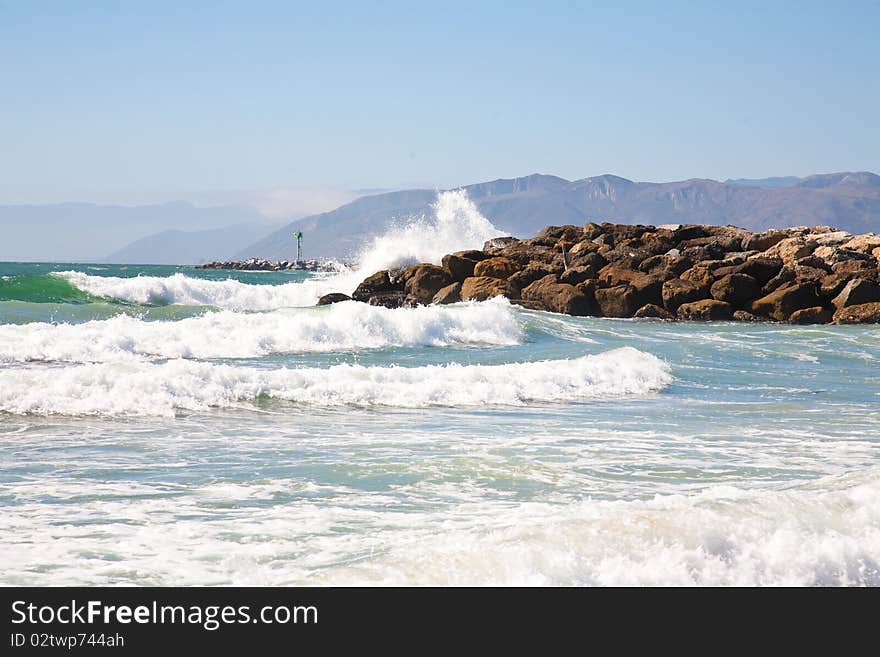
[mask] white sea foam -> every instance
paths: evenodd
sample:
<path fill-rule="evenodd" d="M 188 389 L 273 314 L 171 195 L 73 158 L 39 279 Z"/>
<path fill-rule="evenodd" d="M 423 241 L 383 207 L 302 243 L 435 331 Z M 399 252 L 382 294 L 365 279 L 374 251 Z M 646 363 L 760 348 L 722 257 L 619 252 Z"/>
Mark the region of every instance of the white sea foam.
<path fill-rule="evenodd" d="M 76 271 L 68 271 L 56 273 L 81 290 L 93 295 L 142 305 L 208 305 L 230 310 L 257 311 L 288 307 L 313 306 L 322 295 L 332 292 L 351 293 L 362 280 L 377 271 L 421 262 L 439 262 L 443 255 L 454 251 L 481 247 L 485 241 L 503 233 L 481 215 L 463 189 L 439 193 L 432 215 L 414 218 L 373 239 L 359 256 L 356 267 L 328 276 L 320 276 L 300 282 L 277 285 L 258 285 L 242 283 L 232 279 L 220 281 L 192 278 L 180 273 L 167 277 L 140 276 L 131 278 L 95 276 Z"/>
<path fill-rule="evenodd" d="M 321 295 L 333 290 L 334 286 L 328 283 L 329 278 L 314 278 L 302 282 L 277 285 L 246 284 L 232 279 L 219 281 L 188 277 L 180 272 L 167 277 L 139 276 L 131 278 L 95 276 L 76 271 L 66 271 L 55 274 L 65 279 L 80 290 L 96 296 L 144 305 L 167 305 L 174 304 L 198 306 L 203 305 L 238 311 L 257 311 L 288 307 L 313 306 Z"/>
<path fill-rule="evenodd" d="M 536 402 L 565 402 L 650 393 L 666 386 L 672 379 L 668 365 L 654 356 L 631 348 L 623 348 L 573 359 L 492 365 L 437 365 L 416 367 L 340 365 L 327 368 L 263 369 L 180 360 L 159 364 L 137 361 L 57 367 L 21 367 L 0 371 L 0 410 L 20 414 L 111 415 L 173 415 L 176 410 L 203 410 L 213 407 L 233 407 L 265 397 L 314 406 L 354 405 L 411 408 L 438 406 L 521 405 Z"/>
<path fill-rule="evenodd" d="M 400 346 L 404 347 L 474 345 L 513 345 L 522 342 L 523 332 L 509 303 L 500 299 L 489 302 L 390 310 L 354 302 L 345 302 L 322 308 L 286 309 L 257 314 L 222 311 L 176 321 L 146 321 L 124 315 L 78 324 L 57 324 L 39 323 L 0 326 L 0 363 L 36 361 L 106 362 L 135 357 L 184 358 L 247 358 L 275 354 L 344 351 Z"/>
<path fill-rule="evenodd" d="M 72 479 L 63 484 L 41 479 L 15 487 L 17 503 L 0 515 L 0 547 L 6 556 L 0 582 L 5 585 L 455 585 L 738 585 L 743 586 L 880 585 L 880 473 L 875 469 L 783 491 L 714 486 L 689 495 L 659 495 L 650 500 L 507 503 L 480 499 L 478 491 L 464 490 L 453 505 L 430 511 L 397 504 L 391 494 L 324 487 L 321 499 L 287 480 L 251 482 L 241 485 L 218 482 L 185 488 L 165 483 L 156 487 L 144 482 L 83 482 Z"/>

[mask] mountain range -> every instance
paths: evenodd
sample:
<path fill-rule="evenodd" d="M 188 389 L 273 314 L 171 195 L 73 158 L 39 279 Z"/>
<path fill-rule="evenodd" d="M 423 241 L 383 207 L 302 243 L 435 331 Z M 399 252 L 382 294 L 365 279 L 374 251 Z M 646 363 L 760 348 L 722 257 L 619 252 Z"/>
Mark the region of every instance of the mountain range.
<path fill-rule="evenodd" d="M 195 207 L 187 201 L 131 207 L 77 203 L 0 206 L 0 261 L 20 260 L 116 262 L 121 263 L 190 264 L 208 261 L 250 258 L 290 259 L 296 255 L 295 230 L 304 233 L 304 258 L 351 258 L 366 240 L 416 216 L 431 214 L 438 190 L 414 189 L 365 195 L 331 211 L 274 224 L 252 206 Z M 687 223 L 732 224 L 755 231 L 791 225 L 830 225 L 856 233 L 880 231 L 880 176 L 867 172 L 845 172 L 810 176 L 726 180 L 695 179 L 664 183 L 636 182 L 618 176 L 604 175 L 571 181 L 555 176 L 538 174 L 469 185 L 464 187 L 482 214 L 507 234 L 528 237 L 546 225 L 582 224 L 589 220 L 628 223 Z"/>
<path fill-rule="evenodd" d="M 611 174 L 571 181 L 556 176 L 535 174 L 520 178 L 496 180 L 464 187 L 482 214 L 503 231 L 514 236 L 529 236 L 547 225 L 582 224 L 586 221 L 655 224 L 678 223 L 733 224 L 756 232 L 774 227 L 802 225 L 830 225 L 856 233 L 880 231 L 880 176 L 867 172 L 844 172 L 797 178 L 792 177 L 757 180 L 742 179 L 720 182 L 703 178 L 667 183 L 636 182 Z M 260 257 L 274 259 L 290 258 L 297 250 L 293 230 L 304 232 L 304 257 L 351 257 L 362 243 L 405 217 L 431 213 L 431 205 L 436 199 L 437 190 L 407 190 L 362 197 L 335 210 L 295 221 L 237 252 L 237 259 Z"/>

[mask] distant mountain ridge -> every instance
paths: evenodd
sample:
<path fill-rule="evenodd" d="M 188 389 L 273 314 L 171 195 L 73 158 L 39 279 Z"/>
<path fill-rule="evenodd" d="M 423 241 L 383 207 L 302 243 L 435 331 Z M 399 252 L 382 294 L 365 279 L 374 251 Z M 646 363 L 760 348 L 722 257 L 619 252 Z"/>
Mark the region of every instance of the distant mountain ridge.
<path fill-rule="evenodd" d="M 556 176 L 540 174 L 473 184 L 464 187 L 483 215 L 501 229 L 514 236 L 529 236 L 546 225 L 579 224 L 589 221 L 653 224 L 677 223 L 732 224 L 754 231 L 794 225 L 831 225 L 856 233 L 880 231 L 880 176 L 869 172 L 842 172 L 798 178 L 773 178 L 769 179 L 720 182 L 704 178 L 666 183 L 636 182 L 610 174 L 570 181 Z M 362 197 L 333 211 L 294 221 L 237 253 L 236 258 L 261 257 L 275 259 L 290 258 L 296 248 L 293 230 L 303 231 L 305 257 L 351 257 L 363 243 L 408 216 L 430 213 L 436 190 L 407 190 Z"/>

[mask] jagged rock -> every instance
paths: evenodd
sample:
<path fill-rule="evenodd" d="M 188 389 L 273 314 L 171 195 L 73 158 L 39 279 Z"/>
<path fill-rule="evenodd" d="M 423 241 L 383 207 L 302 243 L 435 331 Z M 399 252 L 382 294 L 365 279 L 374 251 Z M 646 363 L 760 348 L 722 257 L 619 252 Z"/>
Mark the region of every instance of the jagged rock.
<path fill-rule="evenodd" d="M 769 281 L 763 286 L 762 291 L 763 294 L 769 294 L 774 291 L 787 284 L 791 283 L 796 280 L 797 275 L 793 267 L 783 267 L 776 276 Z"/>
<path fill-rule="evenodd" d="M 820 247 L 827 246 L 831 246 L 844 244 L 852 238 L 851 232 L 843 231 L 830 231 L 828 232 L 816 234 L 812 237 Z"/>
<path fill-rule="evenodd" d="M 595 267 L 588 265 L 584 266 L 573 267 L 563 272 L 559 277 L 559 282 L 574 285 L 581 283 L 588 280 L 597 278 L 597 271 Z"/>
<path fill-rule="evenodd" d="M 382 270 L 366 278 L 356 289 L 352 295 L 352 299 L 359 301 L 368 302 L 372 296 L 387 292 L 397 291 L 402 292 L 402 287 L 392 283 L 388 271 Z"/>
<path fill-rule="evenodd" d="M 767 250 L 773 247 L 784 239 L 790 237 L 791 233 L 789 229 L 772 229 L 770 230 L 753 234 L 743 240 L 743 248 L 747 250 L 756 250 L 762 252 Z"/>
<path fill-rule="evenodd" d="M 665 280 L 669 280 L 678 276 L 692 267 L 694 263 L 687 258 L 675 256 L 667 254 L 660 254 L 646 259 L 639 264 L 638 269 L 643 272 L 657 275 Z"/>
<path fill-rule="evenodd" d="M 461 251 L 446 255 L 442 259 L 442 264 L 443 268 L 450 272 L 453 279 L 460 282 L 466 278 L 474 275 L 474 268 L 477 263 L 490 257 L 489 255 L 481 251 L 471 250 L 466 251 Z"/>
<path fill-rule="evenodd" d="M 512 237 L 498 237 L 486 241 L 483 246 L 483 251 L 490 251 L 507 247 L 520 241 L 519 239 Z"/>
<path fill-rule="evenodd" d="M 873 324 L 880 323 L 880 303 L 876 302 L 845 307 L 838 310 L 834 313 L 833 320 L 835 324 L 864 324 L 868 323 Z"/>
<path fill-rule="evenodd" d="M 652 318 L 668 320 L 673 319 L 675 316 L 666 309 L 654 304 L 647 304 L 635 312 L 634 317 L 639 318 Z"/>
<path fill-rule="evenodd" d="M 799 310 L 820 305 L 820 300 L 815 283 L 790 283 L 751 303 L 751 312 L 757 315 L 769 317 L 777 321 L 787 321 L 793 313 Z"/>
<path fill-rule="evenodd" d="M 580 290 L 569 284 L 556 282 L 555 276 L 551 275 L 534 282 L 522 290 L 521 297 L 524 301 L 540 304 L 546 310 L 578 316 L 593 315 L 598 314 L 595 302 Z"/>
<path fill-rule="evenodd" d="M 830 274 L 824 277 L 820 282 L 819 293 L 823 298 L 830 299 L 838 295 L 849 280 L 849 275 L 837 273 L 839 274 Z"/>
<path fill-rule="evenodd" d="M 537 264 L 532 264 L 517 272 L 508 278 L 508 290 L 513 298 L 519 298 L 521 290 L 530 284 L 548 275 L 555 274 L 554 268 L 543 264 L 539 263 Z"/>
<path fill-rule="evenodd" d="M 880 248 L 880 235 L 871 233 L 855 236 L 850 240 L 843 244 L 842 248 L 867 254 L 871 254 L 874 250 Z"/>
<path fill-rule="evenodd" d="M 838 262 L 832 265 L 832 272 L 837 273 L 855 274 L 859 273 L 863 270 L 867 270 L 875 268 L 875 264 L 872 259 L 866 259 L 851 259 Z"/>
<path fill-rule="evenodd" d="M 475 265 L 473 275 L 476 277 L 490 277 L 506 279 L 524 267 L 509 258 L 500 256 L 487 259 L 480 262 Z"/>
<path fill-rule="evenodd" d="M 507 289 L 507 282 L 501 279 L 490 277 L 469 277 L 462 283 L 461 292 L 461 296 L 462 300 L 468 300 L 483 301 L 493 297 L 506 295 Z"/>
<path fill-rule="evenodd" d="M 705 298 L 709 295 L 710 287 L 708 284 L 696 283 L 679 278 L 675 278 L 663 283 L 661 295 L 663 305 L 668 311 L 675 312 L 683 304 L 697 301 Z"/>
<path fill-rule="evenodd" d="M 630 283 L 595 290 L 596 300 L 601 310 L 602 315 L 609 317 L 632 317 L 638 309 L 648 304 L 660 305 L 662 284 L 658 279 L 643 274 L 641 277 L 633 279 Z"/>
<path fill-rule="evenodd" d="M 677 311 L 677 316 L 682 319 L 689 320 L 703 320 L 720 321 L 732 319 L 733 311 L 733 307 L 728 303 L 712 299 L 705 299 L 699 301 L 682 304 Z"/>
<path fill-rule="evenodd" d="M 810 324 L 826 324 L 832 321 L 833 314 L 831 310 L 825 307 L 819 306 L 803 309 L 793 312 L 788 322 L 795 324 L 799 324 L 803 325 Z"/>
<path fill-rule="evenodd" d="M 734 273 L 745 274 L 751 276 L 762 285 L 764 285 L 778 274 L 784 265 L 780 258 L 766 258 L 761 253 L 747 258 L 746 262 L 736 265 L 725 267 L 720 267 L 713 272 L 714 276 L 721 277 Z"/>
<path fill-rule="evenodd" d="M 341 293 L 330 293 L 320 297 L 317 303 L 318 306 L 330 305 L 331 304 L 350 300 L 353 298 L 349 296 Z"/>
<path fill-rule="evenodd" d="M 416 299 L 420 304 L 429 304 L 439 290 L 453 282 L 451 274 L 445 269 L 436 265 L 428 264 L 419 264 L 407 270 L 411 270 L 406 277 L 405 292 Z"/>
<path fill-rule="evenodd" d="M 816 249 L 818 245 L 814 239 L 806 238 L 802 236 L 787 237 L 762 253 L 763 257 L 779 257 L 786 266 L 793 266 L 798 259 L 811 255 Z"/>
<path fill-rule="evenodd" d="M 714 282 L 710 289 L 711 296 L 717 300 L 726 302 L 737 308 L 741 308 L 760 294 L 761 286 L 754 278 L 746 274 L 729 274 Z"/>
<path fill-rule="evenodd" d="M 564 225 L 562 226 L 547 226 L 538 233 L 537 238 L 550 238 L 557 241 L 562 240 L 569 242 L 576 243 L 584 237 L 584 230 L 580 227 L 572 225 Z"/>
<path fill-rule="evenodd" d="M 458 302 L 462 300 L 461 295 L 462 283 L 458 282 L 455 282 L 441 289 L 433 296 L 432 303 L 437 304 L 448 304 Z"/>
<path fill-rule="evenodd" d="M 402 291 L 388 291 L 374 294 L 368 297 L 367 301 L 370 305 L 377 306 L 381 306 L 392 309 L 397 308 L 404 307 L 408 295 Z"/>
<path fill-rule="evenodd" d="M 734 321 L 751 322 L 763 322 L 767 320 L 757 316 L 747 311 L 742 310 L 738 310 L 733 313 L 732 317 Z"/>
<path fill-rule="evenodd" d="M 839 309 L 851 306 L 875 302 L 880 302 L 880 288 L 877 284 L 860 278 L 856 278 L 849 281 L 832 301 L 835 308 Z"/>

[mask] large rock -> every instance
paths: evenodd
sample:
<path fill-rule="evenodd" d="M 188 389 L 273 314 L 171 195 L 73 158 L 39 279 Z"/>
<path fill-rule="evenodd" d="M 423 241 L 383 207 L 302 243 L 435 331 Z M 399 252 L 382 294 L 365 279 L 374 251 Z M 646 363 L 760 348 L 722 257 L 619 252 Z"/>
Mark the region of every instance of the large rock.
<path fill-rule="evenodd" d="M 818 246 L 817 242 L 813 239 L 801 236 L 796 236 L 783 239 L 772 247 L 763 252 L 763 256 L 769 258 L 777 257 L 781 259 L 786 266 L 793 266 L 796 261 L 813 253 Z"/>
<path fill-rule="evenodd" d="M 728 303 L 712 299 L 705 299 L 695 302 L 682 304 L 678 309 L 677 314 L 679 318 L 687 320 L 701 320 L 722 321 L 732 319 L 733 313 L 733 307 Z"/>
<path fill-rule="evenodd" d="M 683 304 L 705 299 L 709 294 L 710 290 L 710 286 L 704 283 L 702 284 L 684 280 L 680 278 L 676 278 L 663 283 L 662 288 L 662 302 L 664 307 L 672 312 L 676 312 L 679 307 Z"/>
<path fill-rule="evenodd" d="M 502 296 L 506 294 L 507 290 L 507 283 L 502 279 L 490 277 L 469 277 L 462 283 L 461 292 L 460 292 L 462 300 L 468 300 L 483 301 L 498 296 Z"/>
<path fill-rule="evenodd" d="M 771 248 L 783 240 L 791 236 L 791 231 L 788 229 L 772 229 L 763 232 L 750 235 L 743 240 L 743 249 L 750 250 L 765 251 Z"/>
<path fill-rule="evenodd" d="M 582 291 L 569 284 L 556 282 L 555 276 L 551 275 L 534 282 L 522 290 L 521 295 L 522 299 L 533 304 L 540 304 L 545 310 L 577 316 L 595 315 L 599 313 L 594 300 L 590 298 Z"/>
<path fill-rule="evenodd" d="M 648 304 L 659 305 L 662 285 L 658 279 L 645 275 L 641 278 L 634 279 L 629 283 L 602 288 L 596 290 L 596 300 L 604 317 L 632 317 L 639 308 Z"/>
<path fill-rule="evenodd" d="M 713 274 L 718 278 L 731 274 L 745 274 L 751 276 L 762 285 L 765 284 L 777 275 L 783 266 L 783 261 L 779 258 L 767 258 L 758 254 L 748 258 L 745 263 L 724 267 L 720 267 L 714 270 Z"/>
<path fill-rule="evenodd" d="M 867 233 L 855 237 L 843 244 L 843 248 L 868 254 L 871 254 L 875 249 L 880 248 L 880 236 L 872 233 Z"/>
<path fill-rule="evenodd" d="M 564 271 L 559 277 L 559 282 L 574 285 L 576 285 L 585 281 L 597 278 L 597 271 L 595 267 L 588 265 L 583 266 L 573 267 Z"/>
<path fill-rule="evenodd" d="M 506 279 L 513 274 L 522 269 L 521 265 L 509 258 L 500 256 L 487 259 L 480 262 L 475 265 L 473 273 L 474 277 L 490 277 Z"/>
<path fill-rule="evenodd" d="M 634 314 L 634 318 L 643 318 L 662 319 L 667 320 L 674 319 L 675 316 L 666 309 L 654 304 L 646 304 L 646 305 L 637 310 Z"/>
<path fill-rule="evenodd" d="M 483 251 L 488 251 L 505 248 L 517 243 L 521 241 L 518 238 L 506 236 L 508 237 L 501 237 L 493 238 L 485 242 L 483 246 Z"/>
<path fill-rule="evenodd" d="M 450 272 L 453 279 L 460 282 L 466 278 L 474 275 L 474 268 L 477 263 L 490 257 L 489 255 L 481 251 L 473 250 L 454 252 L 443 257 L 442 262 L 443 268 Z"/>
<path fill-rule="evenodd" d="M 434 296 L 431 303 L 438 304 L 448 304 L 458 302 L 462 300 L 461 295 L 462 284 L 457 281 L 439 290 Z"/>
<path fill-rule="evenodd" d="M 380 306 L 393 309 L 402 307 L 406 305 L 411 305 L 407 301 L 408 297 L 406 293 L 402 291 L 387 291 L 371 295 L 366 301 L 371 305 L 376 306 Z"/>
<path fill-rule="evenodd" d="M 856 305 L 876 302 L 880 302 L 880 288 L 877 284 L 860 278 L 856 278 L 851 280 L 845 285 L 837 296 L 832 300 L 832 304 L 838 309 Z"/>
<path fill-rule="evenodd" d="M 803 325 L 812 324 L 826 324 L 832 321 L 832 311 L 826 307 L 820 306 L 816 306 L 811 308 L 802 309 L 794 312 L 789 319 L 790 323 Z"/>
<path fill-rule="evenodd" d="M 880 303 L 876 302 L 850 306 L 838 310 L 834 313 L 833 320 L 836 324 L 861 324 L 866 323 L 875 324 L 880 323 Z"/>
<path fill-rule="evenodd" d="M 728 303 L 737 308 L 742 308 L 750 302 L 760 296 L 761 286 L 754 278 L 746 274 L 729 274 L 714 282 L 709 290 L 714 299 Z"/>
<path fill-rule="evenodd" d="M 330 305 L 331 304 L 350 300 L 353 298 L 349 296 L 341 293 L 330 293 L 320 297 L 317 303 L 318 306 Z"/>
<path fill-rule="evenodd" d="M 508 291 L 513 298 L 519 298 L 521 290 L 536 281 L 544 277 L 555 273 L 554 268 L 548 265 L 538 263 L 529 265 L 508 278 Z"/>
<path fill-rule="evenodd" d="M 444 268 L 431 264 L 420 264 L 415 266 L 412 272 L 408 275 L 405 285 L 404 291 L 422 304 L 429 304 L 437 292 L 453 282 L 451 274 Z"/>
<path fill-rule="evenodd" d="M 757 315 L 768 317 L 777 321 L 787 321 L 795 311 L 821 305 L 821 301 L 817 291 L 816 283 L 790 283 L 753 302 L 751 306 L 751 312 Z"/>
<path fill-rule="evenodd" d="M 402 287 L 391 281 L 389 271 L 382 270 L 368 277 L 361 282 L 352 294 L 352 299 L 357 301 L 368 302 L 371 297 L 377 294 L 395 291 L 403 292 Z"/>

